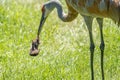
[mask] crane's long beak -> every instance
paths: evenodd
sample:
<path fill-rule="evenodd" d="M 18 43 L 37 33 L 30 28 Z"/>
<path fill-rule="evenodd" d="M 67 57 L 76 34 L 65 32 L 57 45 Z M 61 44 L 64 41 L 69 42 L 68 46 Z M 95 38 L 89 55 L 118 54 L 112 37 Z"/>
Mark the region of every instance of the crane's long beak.
<path fill-rule="evenodd" d="M 38 30 L 38 37 L 42 29 L 42 25 L 43 26 L 45 22 L 47 17 L 45 16 L 45 12 L 43 12 L 42 15 L 40 22 L 40 24 Z"/>

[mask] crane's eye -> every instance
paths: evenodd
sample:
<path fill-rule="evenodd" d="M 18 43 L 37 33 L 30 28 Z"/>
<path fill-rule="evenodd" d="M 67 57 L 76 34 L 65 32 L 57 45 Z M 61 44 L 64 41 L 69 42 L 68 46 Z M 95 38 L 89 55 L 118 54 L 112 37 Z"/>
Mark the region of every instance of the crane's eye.
<path fill-rule="evenodd" d="M 41 11 L 44 12 L 45 10 L 45 6 L 43 4 Z"/>

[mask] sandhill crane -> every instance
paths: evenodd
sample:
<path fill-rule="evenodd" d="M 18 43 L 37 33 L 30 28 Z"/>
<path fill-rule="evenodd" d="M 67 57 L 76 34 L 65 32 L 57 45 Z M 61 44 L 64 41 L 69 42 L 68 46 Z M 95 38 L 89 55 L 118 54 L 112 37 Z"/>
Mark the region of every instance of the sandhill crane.
<path fill-rule="evenodd" d="M 103 36 L 103 18 L 109 18 L 116 22 L 119 26 L 120 24 L 120 0 L 65 0 L 68 7 L 68 14 L 66 14 L 64 13 L 60 2 L 58 1 L 60 0 L 51 0 L 47 2 L 42 6 L 42 15 L 38 31 L 37 35 L 37 39 L 32 42 L 32 47 L 30 51 L 30 55 L 32 56 L 36 56 L 39 52 L 38 48 L 39 42 L 39 35 L 42 29 L 43 24 L 44 24 L 46 19 L 53 9 L 56 8 L 58 13 L 58 17 L 64 22 L 69 22 L 74 20 L 78 15 L 79 12 L 83 17 L 89 32 L 90 42 L 90 54 L 91 52 L 90 58 L 91 74 L 91 80 L 94 80 L 94 70 L 93 66 L 94 50 L 95 47 L 93 39 L 92 28 L 93 18 L 96 18 L 98 25 L 99 23 L 100 33 L 100 38 L 101 42 L 100 46 L 101 54 L 101 66 L 102 80 L 104 80 L 104 72 L 103 65 L 104 59 L 103 61 L 104 57 L 104 48 L 105 46 Z M 90 2 L 91 1 L 93 2 Z"/>

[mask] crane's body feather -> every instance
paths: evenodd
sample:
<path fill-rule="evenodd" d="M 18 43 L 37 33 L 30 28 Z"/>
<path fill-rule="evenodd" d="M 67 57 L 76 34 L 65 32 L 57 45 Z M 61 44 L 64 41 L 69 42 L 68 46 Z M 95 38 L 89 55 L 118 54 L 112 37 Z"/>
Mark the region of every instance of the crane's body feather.
<path fill-rule="evenodd" d="M 99 23 L 100 31 L 100 38 L 101 42 L 100 46 L 101 54 L 101 66 L 102 80 L 104 80 L 104 70 L 103 66 L 104 60 L 103 61 L 104 57 L 104 49 L 105 47 L 103 33 L 103 18 L 109 18 L 118 23 L 119 26 L 120 24 L 120 0 L 65 0 L 68 8 L 68 13 L 66 14 L 64 13 L 61 3 L 60 4 L 59 0 L 51 0 L 47 2 L 43 5 L 42 10 L 42 15 L 38 31 L 37 38 L 32 44 L 32 48 L 30 54 L 33 56 L 37 54 L 38 54 L 39 50 L 38 51 L 39 39 L 39 35 L 42 29 L 42 27 L 46 19 L 52 10 L 55 8 L 57 9 L 58 17 L 64 22 L 69 22 L 73 20 L 77 17 L 78 14 L 81 14 L 82 15 L 84 19 L 89 32 L 90 42 L 90 54 L 91 52 L 90 58 L 91 74 L 91 80 L 94 80 L 94 70 L 93 66 L 94 52 L 95 45 L 93 39 L 92 28 L 93 18 L 96 18 L 98 25 Z"/>
<path fill-rule="evenodd" d="M 50 0 L 52 1 L 47 1 L 49 2 L 45 3 L 45 6 L 47 3 L 46 10 L 49 10 L 47 11 L 46 11 L 46 15 L 47 15 L 55 8 L 57 8 L 59 18 L 63 21 L 66 22 L 72 21 L 73 20 L 77 17 L 78 13 L 82 15 L 89 16 L 97 18 L 110 18 L 114 21 L 118 23 L 119 26 L 120 24 L 120 0 L 65 0 L 68 7 L 68 14 L 66 14 L 64 13 L 60 2 L 58 1 L 60 0 Z M 89 2 L 91 1 L 91 3 L 88 3 Z M 89 4 L 89 6 L 87 5 Z"/>
<path fill-rule="evenodd" d="M 87 1 L 89 0 L 65 0 L 68 5 L 69 3 L 68 10 L 69 8 L 68 12 L 70 10 L 71 11 L 69 7 L 73 7 L 71 8 L 73 9 L 77 12 L 83 15 L 95 17 L 104 18 L 110 18 L 116 22 L 119 22 L 120 18 L 120 0 L 105 0 L 105 2 L 103 2 L 100 0 L 92 0 L 94 1 L 92 5 L 88 6 L 87 5 Z M 105 5 L 107 6 L 104 6 Z"/>

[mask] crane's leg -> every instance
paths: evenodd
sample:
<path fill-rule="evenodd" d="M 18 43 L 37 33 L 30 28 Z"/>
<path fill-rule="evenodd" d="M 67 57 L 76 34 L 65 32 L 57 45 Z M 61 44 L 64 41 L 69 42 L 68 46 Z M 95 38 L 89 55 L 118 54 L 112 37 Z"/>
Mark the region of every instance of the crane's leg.
<path fill-rule="evenodd" d="M 101 68 L 102 76 L 102 80 L 104 80 L 104 66 L 103 68 L 104 62 L 104 47 L 105 47 L 103 35 L 103 18 L 97 18 L 97 21 L 99 25 L 100 29 L 101 42 L 100 46 L 101 54 Z"/>
<path fill-rule="evenodd" d="M 94 56 L 94 49 L 95 47 L 93 39 L 92 31 L 92 27 L 93 17 L 87 16 L 83 16 L 86 24 L 89 32 L 90 42 L 90 53 L 91 51 L 90 59 L 91 73 L 91 80 L 94 80 L 94 73 L 93 62 L 94 58 L 93 60 Z"/>

